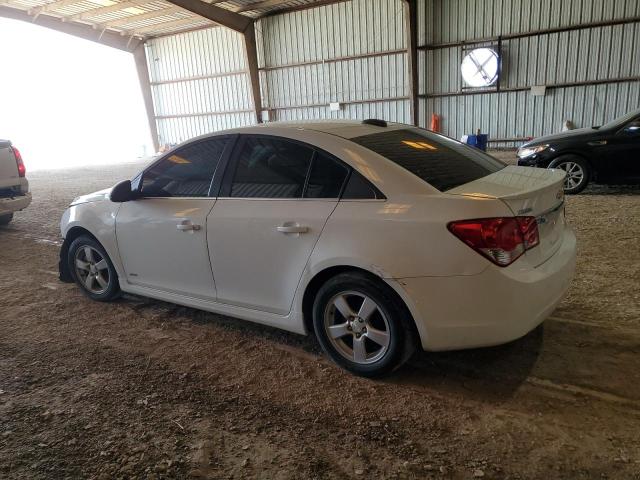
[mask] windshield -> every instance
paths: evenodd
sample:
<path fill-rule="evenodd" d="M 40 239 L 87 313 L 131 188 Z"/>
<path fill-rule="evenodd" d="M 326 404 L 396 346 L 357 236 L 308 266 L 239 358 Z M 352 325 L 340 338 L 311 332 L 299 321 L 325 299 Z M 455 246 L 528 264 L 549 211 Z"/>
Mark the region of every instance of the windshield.
<path fill-rule="evenodd" d="M 635 118 L 640 116 L 640 110 L 635 110 L 621 117 L 619 117 L 604 125 L 598 128 L 600 128 L 605 130 L 610 129 L 614 130 L 620 128 Z"/>
<path fill-rule="evenodd" d="M 505 164 L 477 149 L 463 144 L 448 137 L 425 130 L 416 128 L 408 128 L 388 131 L 351 138 L 352 141 L 381 155 L 404 168 L 428 183 L 440 191 L 445 191 L 481 178 L 504 168 Z"/>

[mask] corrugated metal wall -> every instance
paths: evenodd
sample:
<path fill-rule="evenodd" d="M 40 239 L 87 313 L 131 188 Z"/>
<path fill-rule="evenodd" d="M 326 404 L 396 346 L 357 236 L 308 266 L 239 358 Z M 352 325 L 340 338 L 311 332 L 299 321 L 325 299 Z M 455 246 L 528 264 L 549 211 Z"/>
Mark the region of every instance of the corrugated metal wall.
<path fill-rule="evenodd" d="M 252 123 L 254 118 L 242 36 L 226 28 L 212 28 L 150 40 L 146 44 L 152 90 L 160 144 L 174 144 L 205 133 Z"/>
<path fill-rule="evenodd" d="M 441 46 L 447 43 L 475 40 L 520 33 L 615 20 L 636 18 L 640 16 L 640 3 L 636 0 L 453 0 L 419 0 L 419 45 L 436 45 L 420 52 L 421 95 L 421 124 L 427 124 L 432 113 L 440 114 L 443 133 L 458 138 L 479 128 L 493 139 L 517 138 L 541 135 L 560 131 L 564 120 L 570 120 L 578 127 L 601 124 L 640 106 L 640 85 L 638 81 L 619 81 L 625 78 L 640 77 L 640 23 L 633 23 L 535 35 L 537 36 L 502 40 L 502 73 L 500 83 L 501 92 L 475 95 L 460 95 L 463 85 L 459 67 L 463 54 L 463 46 Z M 548 85 L 545 96 L 533 97 L 528 89 L 534 85 Z M 595 81 L 613 80 L 599 85 L 583 85 L 549 88 L 554 85 Z M 503 145 L 512 145 L 518 142 L 507 142 Z"/>
<path fill-rule="evenodd" d="M 577 127 L 601 124 L 640 105 L 640 82 L 620 80 L 640 76 L 640 24 L 636 22 L 502 40 L 503 65 L 499 92 L 463 96 L 460 67 L 464 47 L 455 43 L 576 25 L 640 17 L 640 0 L 418 0 L 419 90 L 419 123 L 427 127 L 432 113 L 440 114 L 442 132 L 457 138 L 479 128 L 495 139 L 510 139 L 541 135 L 561 130 L 563 120 L 571 120 Z M 270 120 L 325 118 L 379 118 L 408 123 L 410 119 L 406 45 L 402 0 L 355 0 L 261 18 L 256 25 L 263 109 L 268 110 Z M 254 123 L 254 118 L 242 36 L 224 28 L 212 28 L 148 41 L 147 51 L 160 143 L 175 143 L 205 132 Z M 532 85 L 548 85 L 546 96 L 533 97 L 529 90 Z M 330 111 L 330 102 L 341 102 L 340 111 Z M 574 85 L 581 82 L 613 80 L 595 85 Z"/>
<path fill-rule="evenodd" d="M 256 25 L 260 63 L 263 107 L 270 111 L 270 120 L 281 120 L 315 118 L 361 118 L 374 117 L 403 122 L 409 122 L 409 112 L 406 44 L 403 25 L 403 9 L 401 0 L 355 0 L 348 2 L 263 18 Z M 341 102 L 340 111 L 330 111 L 329 102 Z"/>

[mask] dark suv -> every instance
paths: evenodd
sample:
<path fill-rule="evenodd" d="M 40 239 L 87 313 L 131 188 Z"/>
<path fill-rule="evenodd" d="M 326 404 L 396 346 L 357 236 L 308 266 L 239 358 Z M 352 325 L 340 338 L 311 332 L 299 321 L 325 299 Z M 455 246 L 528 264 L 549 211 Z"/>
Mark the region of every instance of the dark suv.
<path fill-rule="evenodd" d="M 623 184 L 640 183 L 640 110 L 636 110 L 603 126 L 571 130 L 535 139 L 523 145 L 518 151 L 518 165 L 545 168 L 560 168 L 567 172 L 564 187 L 566 193 L 577 193 L 584 189 L 590 181 L 607 184 Z"/>

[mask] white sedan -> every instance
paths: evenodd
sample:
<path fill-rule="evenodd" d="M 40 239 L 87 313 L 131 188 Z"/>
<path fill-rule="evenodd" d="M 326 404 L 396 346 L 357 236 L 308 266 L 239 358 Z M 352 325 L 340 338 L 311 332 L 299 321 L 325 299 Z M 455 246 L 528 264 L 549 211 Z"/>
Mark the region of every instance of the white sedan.
<path fill-rule="evenodd" d="M 322 347 L 336 363 L 356 374 L 372 376 L 388 373 L 403 363 L 417 346 L 430 351 L 497 345 L 519 338 L 540 324 L 563 298 L 574 272 L 577 241 L 564 219 L 563 171 L 510 166 L 455 140 L 415 127 L 376 120 L 358 122 L 271 124 L 219 132 L 190 140 L 162 156 L 132 180 L 119 183 L 115 188 L 76 198 L 62 217 L 61 279 L 76 282 L 91 299 L 107 301 L 127 292 L 240 318 L 303 334 L 314 331 Z"/>

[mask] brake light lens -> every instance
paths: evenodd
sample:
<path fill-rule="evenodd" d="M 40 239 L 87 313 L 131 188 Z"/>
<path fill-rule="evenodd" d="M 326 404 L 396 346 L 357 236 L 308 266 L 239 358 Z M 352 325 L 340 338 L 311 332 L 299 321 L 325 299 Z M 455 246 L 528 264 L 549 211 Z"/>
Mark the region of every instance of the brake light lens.
<path fill-rule="evenodd" d="M 18 149 L 17 148 L 12 146 L 11 148 L 12 148 L 16 162 L 19 175 L 19 177 L 25 177 L 26 173 L 26 169 L 20 153 Z"/>
<path fill-rule="evenodd" d="M 529 216 L 522 216 L 518 217 L 506 217 L 479 219 L 450 222 L 448 226 L 449 231 L 473 249 L 487 258 L 498 266 L 505 267 L 511 264 L 525 252 L 539 244 L 539 233 L 536 218 Z"/>

